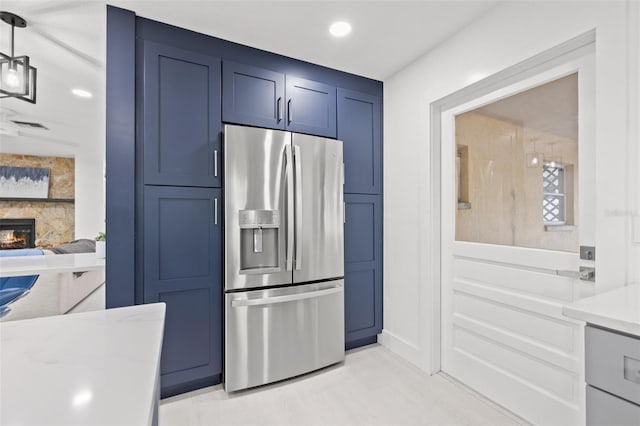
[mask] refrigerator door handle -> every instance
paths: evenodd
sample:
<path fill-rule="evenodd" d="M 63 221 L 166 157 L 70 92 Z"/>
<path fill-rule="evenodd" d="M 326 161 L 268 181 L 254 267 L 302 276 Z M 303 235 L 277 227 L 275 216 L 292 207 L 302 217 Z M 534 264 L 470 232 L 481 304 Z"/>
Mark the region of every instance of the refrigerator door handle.
<path fill-rule="evenodd" d="M 296 201 L 295 210 L 295 223 L 296 227 L 295 238 L 295 245 L 296 249 L 295 258 L 295 269 L 300 270 L 302 266 L 302 243 L 303 239 L 302 230 L 303 229 L 302 222 L 302 183 L 301 160 L 300 147 L 295 144 L 294 149 L 295 179 L 295 203 Z"/>
<path fill-rule="evenodd" d="M 343 286 L 337 286 L 321 290 L 306 292 L 282 296 L 278 296 L 255 299 L 236 299 L 231 301 L 231 307 L 257 306 L 266 305 L 293 301 L 296 301 L 324 296 L 337 293 L 343 291 Z"/>
<path fill-rule="evenodd" d="M 291 144 L 287 144 L 285 147 L 286 177 L 287 193 L 287 215 L 286 213 L 287 229 L 286 264 L 286 270 L 289 271 L 293 269 L 294 231 L 294 187 L 293 164 L 293 160 Z"/>

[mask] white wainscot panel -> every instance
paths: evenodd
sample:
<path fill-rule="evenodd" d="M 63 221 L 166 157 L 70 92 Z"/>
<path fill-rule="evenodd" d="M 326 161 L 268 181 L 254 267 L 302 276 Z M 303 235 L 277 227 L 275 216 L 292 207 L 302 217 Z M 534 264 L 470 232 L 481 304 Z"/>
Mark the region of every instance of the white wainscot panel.
<path fill-rule="evenodd" d="M 573 300 L 573 279 L 551 274 L 551 271 L 543 272 L 516 265 L 511 266 L 495 264 L 463 258 L 454 258 L 454 269 L 456 278 L 491 283 L 491 285 L 541 297 L 565 302 Z"/>
<path fill-rule="evenodd" d="M 485 299 L 471 294 L 461 292 L 454 287 L 454 313 L 463 315 L 474 320 L 521 336 L 534 341 L 542 345 L 550 346 L 552 350 L 559 350 L 570 353 L 576 352 L 577 332 L 577 325 L 543 316 L 537 313 L 527 311 L 504 304 L 499 301 Z"/>
<path fill-rule="evenodd" d="M 577 389 L 579 374 L 558 367 L 547 362 L 480 335 L 454 326 L 454 350 L 473 356 L 490 365 L 495 369 L 500 369 L 519 379 L 525 384 L 542 392 L 549 393 L 551 397 L 577 407 L 579 394 Z"/>

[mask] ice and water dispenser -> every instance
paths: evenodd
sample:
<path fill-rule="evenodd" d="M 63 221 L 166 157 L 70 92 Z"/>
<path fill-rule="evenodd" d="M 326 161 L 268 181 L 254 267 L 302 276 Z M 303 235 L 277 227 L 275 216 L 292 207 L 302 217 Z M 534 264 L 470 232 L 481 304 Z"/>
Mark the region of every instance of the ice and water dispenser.
<path fill-rule="evenodd" d="M 261 274 L 279 271 L 279 246 L 280 212 L 277 210 L 239 210 L 240 244 L 240 274 Z"/>

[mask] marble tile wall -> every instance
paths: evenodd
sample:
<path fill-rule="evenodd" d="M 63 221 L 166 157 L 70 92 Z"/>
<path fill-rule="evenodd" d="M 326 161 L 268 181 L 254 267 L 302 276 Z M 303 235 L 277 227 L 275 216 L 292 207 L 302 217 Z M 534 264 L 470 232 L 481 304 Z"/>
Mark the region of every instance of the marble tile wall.
<path fill-rule="evenodd" d="M 73 203 L 63 202 L 17 201 L 0 201 L 0 218 L 36 218 L 36 246 L 43 248 L 51 247 L 74 240 L 75 228 L 75 207 Z M 0 153 L 0 165 L 23 167 L 38 167 L 50 169 L 49 198 L 68 199 L 75 199 L 75 158 L 51 157 L 46 157 Z"/>
<path fill-rule="evenodd" d="M 520 124 L 501 120 L 472 111 L 456 117 L 456 143 L 468 147 L 468 195 L 471 209 L 457 209 L 456 224 L 456 240 L 566 251 L 577 251 L 579 246 L 577 229 L 552 232 L 545 230 L 542 215 L 542 167 L 529 167 L 526 162 L 528 153 L 538 152 L 548 158 L 552 156 L 559 157 L 577 179 L 569 180 L 571 196 L 567 207 L 569 224 L 578 225 L 576 215 L 572 212 L 577 211 L 578 201 L 577 172 L 578 145 L 577 141 L 527 128 Z"/>

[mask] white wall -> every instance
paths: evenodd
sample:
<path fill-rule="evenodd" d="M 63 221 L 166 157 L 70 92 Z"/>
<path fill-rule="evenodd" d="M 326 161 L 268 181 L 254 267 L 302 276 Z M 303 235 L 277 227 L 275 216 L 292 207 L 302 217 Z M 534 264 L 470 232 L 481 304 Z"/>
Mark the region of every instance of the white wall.
<path fill-rule="evenodd" d="M 620 161 L 620 167 L 613 170 L 597 170 L 598 223 L 606 223 L 606 232 L 626 240 L 625 247 L 610 246 L 614 238 L 602 238 L 603 228 L 596 237 L 598 256 L 611 262 L 598 261 L 599 273 L 611 287 L 638 279 L 639 250 L 631 241 L 631 214 L 639 208 L 638 168 L 632 165 L 638 164 L 637 129 L 638 107 L 637 74 L 630 73 L 639 63 L 631 42 L 638 43 L 638 33 L 629 29 L 629 22 L 635 28 L 640 20 L 637 3 L 630 1 L 609 2 L 514 2 L 500 5 L 448 40 L 384 82 L 385 142 L 384 173 L 385 196 L 384 213 L 384 329 L 380 341 L 428 372 L 438 368 L 438 357 L 433 352 L 435 339 L 440 338 L 431 328 L 439 312 L 433 309 L 433 298 L 438 284 L 431 277 L 438 248 L 430 234 L 430 146 L 430 104 L 455 91 L 593 29 L 596 33 L 596 136 L 599 142 L 596 156 L 611 156 Z"/>
<path fill-rule="evenodd" d="M 75 208 L 75 239 L 83 238 L 94 239 L 98 233 L 105 230 L 105 190 L 103 174 L 104 172 L 104 155 L 99 155 L 92 153 L 81 152 L 75 155 L 76 164 L 75 197 L 76 197 Z M 104 143 L 95 143 L 104 147 Z"/>

